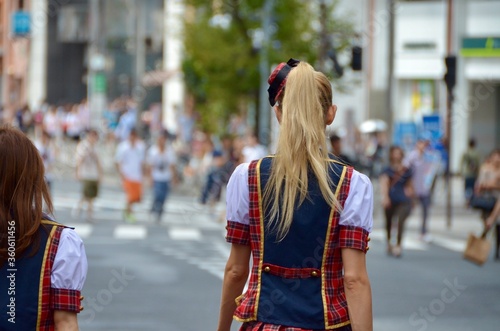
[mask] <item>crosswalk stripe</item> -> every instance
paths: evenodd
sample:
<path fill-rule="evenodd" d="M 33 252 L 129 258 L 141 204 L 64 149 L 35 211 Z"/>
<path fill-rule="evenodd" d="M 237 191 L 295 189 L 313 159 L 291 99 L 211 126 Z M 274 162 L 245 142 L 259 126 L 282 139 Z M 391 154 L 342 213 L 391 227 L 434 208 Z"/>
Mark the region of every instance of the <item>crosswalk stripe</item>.
<path fill-rule="evenodd" d="M 408 250 L 418 250 L 422 251 L 428 249 L 428 245 L 418 240 L 408 236 L 407 236 L 403 238 L 402 243 L 403 249 Z M 370 233 L 370 237 L 374 240 L 384 242 L 386 241 L 386 235 L 384 230 L 380 229 L 375 229 Z"/>
<path fill-rule="evenodd" d="M 114 230 L 113 236 L 118 239 L 142 239 L 146 238 L 147 234 L 147 230 L 146 227 L 142 226 L 134 225 L 118 225 Z"/>
<path fill-rule="evenodd" d="M 452 239 L 436 235 L 434 235 L 433 238 L 433 243 L 444 248 L 457 252 L 462 252 L 464 251 L 466 246 L 466 242 L 463 240 L 456 239 Z"/>
<path fill-rule="evenodd" d="M 466 241 L 461 239 L 453 239 L 438 235 L 432 235 L 432 244 L 436 245 L 449 250 L 457 252 L 463 252 L 466 245 Z M 409 250 L 429 250 L 429 244 L 422 242 L 414 237 L 408 236 L 403 237 L 403 248 Z M 378 241 L 385 242 L 386 238 L 385 231 L 381 229 L 374 229 L 370 235 L 371 238 Z"/>
<path fill-rule="evenodd" d="M 419 250 L 423 251 L 428 249 L 428 245 L 420 241 L 410 237 L 411 238 L 405 238 L 402 243 L 402 245 L 403 249 L 408 250 Z"/>
<path fill-rule="evenodd" d="M 229 258 L 230 250 L 230 245 L 224 242 L 214 242 L 214 247 L 225 259 Z"/>
<path fill-rule="evenodd" d="M 188 228 L 174 227 L 169 229 L 168 234 L 169 232 L 169 237 L 174 240 L 190 240 L 197 241 L 201 240 L 202 236 L 200 231 L 198 229 Z"/>
<path fill-rule="evenodd" d="M 93 226 L 89 224 L 79 224 L 74 226 L 76 233 L 81 237 L 79 238 L 85 239 L 89 237 L 92 232 L 93 228 Z"/>
<path fill-rule="evenodd" d="M 193 201 L 182 199 L 174 199 L 174 198 L 166 202 L 165 207 L 167 213 L 205 213 L 206 208 L 199 206 Z M 125 198 L 118 195 L 112 198 L 111 197 L 97 198 L 94 203 L 94 211 L 109 210 L 123 210 L 125 205 Z M 77 204 L 80 198 L 71 196 L 55 196 L 53 202 L 55 209 L 73 209 Z M 135 211 L 149 211 L 152 203 L 152 198 L 145 198 L 142 202 L 134 206 Z"/>

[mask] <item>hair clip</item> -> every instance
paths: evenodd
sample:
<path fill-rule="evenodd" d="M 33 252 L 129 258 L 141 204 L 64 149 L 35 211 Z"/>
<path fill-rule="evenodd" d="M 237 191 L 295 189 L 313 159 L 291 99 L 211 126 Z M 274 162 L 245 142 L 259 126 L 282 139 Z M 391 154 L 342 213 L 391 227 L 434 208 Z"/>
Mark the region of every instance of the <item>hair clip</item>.
<path fill-rule="evenodd" d="M 295 60 L 297 59 L 290 58 L 287 63 L 280 63 L 274 70 L 269 77 L 268 82 L 270 85 L 268 89 L 269 99 L 270 105 L 273 106 L 276 104 L 276 100 L 281 93 L 286 82 L 286 79 L 291 70 L 299 64 L 301 60 Z"/>

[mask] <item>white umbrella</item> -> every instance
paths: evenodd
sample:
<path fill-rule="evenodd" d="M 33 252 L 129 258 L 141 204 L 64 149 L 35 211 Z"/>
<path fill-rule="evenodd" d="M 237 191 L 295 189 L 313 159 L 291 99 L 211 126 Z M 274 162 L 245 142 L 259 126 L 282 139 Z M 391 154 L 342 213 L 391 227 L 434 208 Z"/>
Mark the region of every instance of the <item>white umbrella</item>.
<path fill-rule="evenodd" d="M 359 129 L 361 133 L 367 133 L 382 132 L 386 130 L 387 130 L 387 125 L 384 121 L 377 119 L 372 119 L 364 122 L 360 124 Z"/>

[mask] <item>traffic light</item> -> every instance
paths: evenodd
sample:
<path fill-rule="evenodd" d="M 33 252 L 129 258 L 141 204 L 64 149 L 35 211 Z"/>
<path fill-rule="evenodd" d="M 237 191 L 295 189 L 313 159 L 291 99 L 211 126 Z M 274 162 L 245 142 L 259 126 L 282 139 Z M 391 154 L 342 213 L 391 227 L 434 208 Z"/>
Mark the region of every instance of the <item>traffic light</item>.
<path fill-rule="evenodd" d="M 352 53 L 351 66 L 352 70 L 357 71 L 361 71 L 362 69 L 362 48 L 358 46 L 353 46 L 352 49 Z"/>
<path fill-rule="evenodd" d="M 456 64 L 457 60 L 456 56 L 452 55 L 454 56 L 448 56 L 445 58 L 445 62 L 447 70 L 447 71 L 444 77 L 444 80 L 449 91 L 451 91 L 454 87 L 456 83 Z"/>

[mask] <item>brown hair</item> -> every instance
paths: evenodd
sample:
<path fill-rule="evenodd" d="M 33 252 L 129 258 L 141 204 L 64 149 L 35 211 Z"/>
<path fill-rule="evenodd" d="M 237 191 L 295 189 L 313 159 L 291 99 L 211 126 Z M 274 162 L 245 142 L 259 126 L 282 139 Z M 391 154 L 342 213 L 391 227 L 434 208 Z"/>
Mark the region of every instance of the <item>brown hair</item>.
<path fill-rule="evenodd" d="M 404 154 L 405 155 L 404 151 L 401 147 L 396 145 L 392 145 L 389 150 L 389 162 L 392 163 L 394 158 L 393 155 L 393 154 L 395 151 L 399 151 L 401 154 L 401 162 L 404 158 Z"/>
<path fill-rule="evenodd" d="M 37 149 L 26 135 L 13 127 L 0 125 L 0 235 L 0 267 L 8 258 L 8 231 L 9 225 L 13 220 L 15 225 L 16 257 L 20 257 L 22 253 L 31 247 L 33 254 L 38 249 L 39 239 L 37 234 L 43 215 L 42 209 L 44 200 L 47 212 L 52 213 L 53 209 L 47 186 L 44 179 L 44 167 L 43 162 Z"/>

